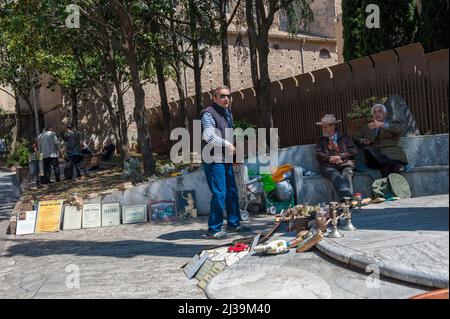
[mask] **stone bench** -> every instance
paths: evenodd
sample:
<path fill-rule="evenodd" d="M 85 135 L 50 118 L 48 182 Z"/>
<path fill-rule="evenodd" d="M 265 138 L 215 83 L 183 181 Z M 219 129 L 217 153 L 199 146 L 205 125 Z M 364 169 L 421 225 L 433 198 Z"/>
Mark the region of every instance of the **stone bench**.
<path fill-rule="evenodd" d="M 449 194 L 449 166 L 448 161 L 449 145 L 448 134 L 405 137 L 401 138 L 401 144 L 407 156 L 409 163 L 414 165 L 412 172 L 403 174 L 410 184 L 413 197 L 445 194 Z M 278 165 L 291 164 L 295 167 L 294 174 L 292 181 L 296 194 L 296 203 L 307 203 L 314 204 L 323 202 L 327 202 L 337 199 L 337 194 L 331 182 L 319 175 L 303 176 L 305 171 L 318 174 L 319 170 L 319 166 L 314 156 L 315 144 L 301 145 L 279 150 L 279 161 Z M 374 180 L 381 177 L 380 173 L 376 170 L 367 169 L 367 172 L 356 172 L 354 178 L 354 190 L 363 193 L 364 196 L 372 196 L 371 185 Z M 258 171 L 259 163 L 247 163 L 246 165 L 249 170 Z"/>
<path fill-rule="evenodd" d="M 449 166 L 424 166 L 422 167 L 415 167 L 412 172 L 402 174 L 408 181 L 410 185 L 413 197 L 449 194 Z M 294 178 L 294 188 L 296 192 L 296 203 L 306 203 L 315 204 L 324 202 L 326 203 L 338 199 L 337 194 L 331 182 L 320 175 L 308 176 L 302 176 L 302 169 L 299 167 L 295 167 Z M 364 197 L 370 197 L 372 193 L 371 186 L 374 180 L 373 175 L 363 172 L 356 172 L 353 179 L 354 191 L 362 193 Z"/>

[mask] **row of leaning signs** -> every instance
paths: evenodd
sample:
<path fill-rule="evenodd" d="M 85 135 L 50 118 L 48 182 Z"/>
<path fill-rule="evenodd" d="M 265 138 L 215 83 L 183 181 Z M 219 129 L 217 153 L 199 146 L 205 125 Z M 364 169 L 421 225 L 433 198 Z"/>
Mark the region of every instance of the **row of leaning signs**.
<path fill-rule="evenodd" d="M 123 206 L 119 203 L 96 203 L 82 204 L 82 200 L 78 199 L 70 204 L 64 205 L 68 201 L 58 200 L 48 200 L 40 201 L 33 207 L 37 209 L 24 212 L 19 212 L 17 216 L 13 216 L 10 222 L 10 233 L 17 235 L 37 234 L 51 232 L 56 232 L 60 230 L 74 230 L 115 226 L 122 224 L 131 224 L 152 222 L 156 223 L 161 222 L 172 222 L 197 217 L 197 211 L 195 203 L 195 190 L 186 190 L 177 193 L 177 200 L 168 200 L 149 202 L 149 205 L 133 205 Z"/>

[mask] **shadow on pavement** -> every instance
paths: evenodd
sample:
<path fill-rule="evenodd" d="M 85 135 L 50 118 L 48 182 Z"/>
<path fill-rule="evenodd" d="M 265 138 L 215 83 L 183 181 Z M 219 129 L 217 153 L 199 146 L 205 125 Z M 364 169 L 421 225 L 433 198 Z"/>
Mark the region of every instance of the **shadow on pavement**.
<path fill-rule="evenodd" d="M 173 240 L 188 239 L 200 239 L 203 234 L 207 231 L 207 219 L 205 219 L 205 225 L 204 230 L 193 230 L 179 231 L 168 233 L 163 234 L 157 237 L 159 239 L 171 241 Z M 262 221 L 252 220 L 251 221 L 243 223 L 244 224 L 251 227 L 251 231 L 244 233 L 233 233 L 233 235 L 239 235 L 244 237 L 253 236 L 260 232 L 265 232 L 272 228 L 274 224 L 273 220 L 268 221 L 266 220 Z M 234 236 L 229 238 L 234 239 Z"/>
<path fill-rule="evenodd" d="M 449 207 L 437 207 L 417 208 L 413 207 L 407 208 L 392 207 L 394 208 L 383 209 L 379 211 L 355 213 L 352 219 L 353 223 L 358 229 L 373 230 L 407 231 L 449 231 Z"/>
<path fill-rule="evenodd" d="M 214 245 L 214 241 L 209 244 L 188 245 L 137 240 L 126 240 L 111 242 L 78 241 L 68 240 L 55 240 L 49 241 L 33 240 L 14 245 L 5 250 L 2 257 L 12 257 L 20 255 L 31 257 L 38 257 L 52 255 L 93 256 L 107 256 L 121 258 L 132 258 L 138 256 L 157 256 L 180 257 L 192 257 L 197 253 Z"/>

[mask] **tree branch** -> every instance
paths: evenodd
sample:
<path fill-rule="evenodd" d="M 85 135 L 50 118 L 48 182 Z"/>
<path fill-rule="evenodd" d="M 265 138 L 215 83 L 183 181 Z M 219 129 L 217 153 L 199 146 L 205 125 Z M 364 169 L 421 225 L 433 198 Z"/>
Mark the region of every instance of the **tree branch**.
<path fill-rule="evenodd" d="M 241 0 L 238 0 L 238 1 L 235 7 L 234 8 L 229 20 L 227 23 L 227 29 L 230 26 L 236 14 L 241 2 Z"/>
<path fill-rule="evenodd" d="M 15 99 L 15 96 L 1 87 L 0 86 L 0 91 L 2 91 L 9 95 L 10 96 Z"/>

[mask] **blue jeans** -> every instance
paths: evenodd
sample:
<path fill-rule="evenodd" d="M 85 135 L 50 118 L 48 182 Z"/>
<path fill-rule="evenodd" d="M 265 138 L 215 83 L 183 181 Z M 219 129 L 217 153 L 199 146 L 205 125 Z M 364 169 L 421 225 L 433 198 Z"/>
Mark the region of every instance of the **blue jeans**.
<path fill-rule="evenodd" d="M 212 198 L 210 204 L 210 211 L 208 223 L 208 232 L 214 234 L 222 230 L 221 229 L 223 224 L 223 212 L 226 207 L 228 226 L 234 228 L 240 226 L 240 220 L 239 197 L 233 171 L 233 165 L 230 163 L 203 163 L 203 167 L 209 188 L 212 194 Z"/>

